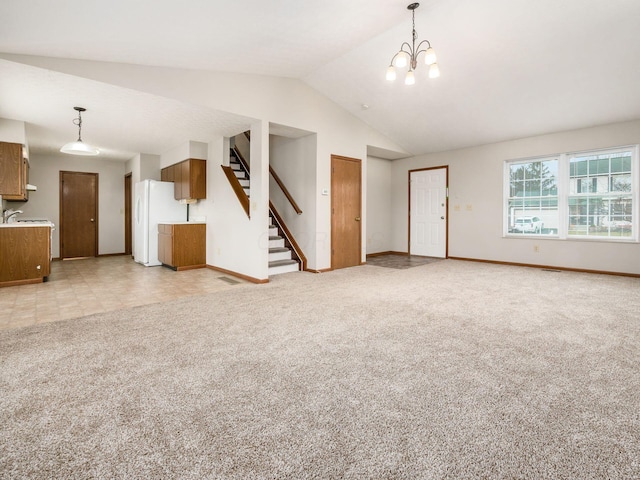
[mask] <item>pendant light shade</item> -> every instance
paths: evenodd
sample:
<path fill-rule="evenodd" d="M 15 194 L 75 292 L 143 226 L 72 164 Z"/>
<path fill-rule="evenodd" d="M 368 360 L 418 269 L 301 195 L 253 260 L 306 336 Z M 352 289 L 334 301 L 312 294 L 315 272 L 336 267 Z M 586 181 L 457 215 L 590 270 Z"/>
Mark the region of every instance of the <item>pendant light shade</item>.
<path fill-rule="evenodd" d="M 395 66 L 390 65 L 387 70 L 386 77 L 387 80 L 390 81 L 394 81 L 396 78 L 396 71 L 394 67 Z"/>
<path fill-rule="evenodd" d="M 405 80 L 405 85 L 414 85 L 415 83 L 415 76 L 413 70 L 409 70 L 406 75 Z"/>
<path fill-rule="evenodd" d="M 73 123 L 78 126 L 78 137 L 77 141 L 70 142 L 64 145 L 60 150 L 62 153 L 85 156 L 95 156 L 99 154 L 99 150 L 96 148 L 83 142 L 81 138 L 81 132 L 82 122 L 81 113 L 87 110 L 82 107 L 73 107 L 78 113 L 78 118 L 74 119 Z"/>
<path fill-rule="evenodd" d="M 72 142 L 70 142 L 64 145 L 60 150 L 63 153 L 75 155 L 94 156 L 99 154 L 99 150 L 85 143 L 80 140 Z"/>

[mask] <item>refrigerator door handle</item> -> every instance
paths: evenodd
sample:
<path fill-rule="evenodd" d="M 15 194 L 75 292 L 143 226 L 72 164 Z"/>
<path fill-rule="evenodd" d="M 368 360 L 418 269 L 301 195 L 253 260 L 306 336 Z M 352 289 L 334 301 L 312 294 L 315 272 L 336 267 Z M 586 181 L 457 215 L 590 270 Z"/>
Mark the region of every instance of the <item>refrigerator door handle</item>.
<path fill-rule="evenodd" d="M 139 196 L 136 198 L 135 217 L 135 222 L 136 224 L 140 224 L 140 208 L 141 200 Z"/>

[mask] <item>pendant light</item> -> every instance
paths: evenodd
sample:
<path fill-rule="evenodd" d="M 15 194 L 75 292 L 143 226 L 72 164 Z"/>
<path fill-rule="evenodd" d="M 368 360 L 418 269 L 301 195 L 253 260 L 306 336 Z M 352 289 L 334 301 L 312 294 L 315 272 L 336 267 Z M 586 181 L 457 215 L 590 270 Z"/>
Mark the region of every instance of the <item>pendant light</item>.
<path fill-rule="evenodd" d="M 440 76 L 440 72 L 436 60 L 436 55 L 428 40 L 423 40 L 416 47 L 417 35 L 415 28 L 415 10 L 419 7 L 419 3 L 413 3 L 407 6 L 407 9 L 412 11 L 412 43 L 404 42 L 401 46 L 400 50 L 392 57 L 390 64 L 387 69 L 386 79 L 393 82 L 396 78 L 396 68 L 405 68 L 408 64 L 409 68 L 404 81 L 406 85 L 411 85 L 415 84 L 415 76 L 414 72 L 418 65 L 418 56 L 424 52 L 424 62 L 429 68 L 428 74 L 429 78 L 436 78 Z M 421 49 L 424 45 L 427 48 Z"/>
<path fill-rule="evenodd" d="M 82 122 L 81 113 L 87 110 L 84 107 L 73 107 L 78 113 L 78 118 L 74 119 L 73 123 L 78 126 L 78 140 L 66 144 L 59 150 L 63 153 L 75 155 L 90 156 L 95 156 L 99 154 L 99 150 L 96 148 L 83 142 L 81 138 L 81 132 Z"/>

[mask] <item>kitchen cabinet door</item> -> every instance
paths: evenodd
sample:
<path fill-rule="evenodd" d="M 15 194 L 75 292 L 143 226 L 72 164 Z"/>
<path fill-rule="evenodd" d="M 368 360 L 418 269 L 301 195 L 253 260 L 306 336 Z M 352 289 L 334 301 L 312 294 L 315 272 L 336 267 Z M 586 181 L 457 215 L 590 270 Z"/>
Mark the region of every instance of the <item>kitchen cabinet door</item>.
<path fill-rule="evenodd" d="M 0 142 L 0 194 L 5 200 L 20 201 L 26 201 L 28 197 L 26 188 L 28 173 L 28 161 L 22 156 L 22 145 L 14 143 Z"/>
<path fill-rule="evenodd" d="M 51 246 L 50 241 L 51 227 L 15 226 L 0 228 L 0 284 L 16 285 L 24 283 L 31 283 L 42 282 L 50 273 Z"/>
<path fill-rule="evenodd" d="M 159 224 L 158 229 L 158 257 L 161 263 L 171 267 L 176 270 L 181 270 L 204 267 L 206 264 L 206 224 L 199 224 L 192 223 L 188 224 Z"/>

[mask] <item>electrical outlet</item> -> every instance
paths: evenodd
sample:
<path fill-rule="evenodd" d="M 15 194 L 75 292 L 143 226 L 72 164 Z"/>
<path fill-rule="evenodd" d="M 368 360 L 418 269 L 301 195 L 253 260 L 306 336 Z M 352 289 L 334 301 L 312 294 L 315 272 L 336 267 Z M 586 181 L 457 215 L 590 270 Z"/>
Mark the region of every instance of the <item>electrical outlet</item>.
<path fill-rule="evenodd" d="M 538 245 L 534 245 L 533 247 L 533 251 L 536 253 L 539 253 L 539 247 Z"/>

